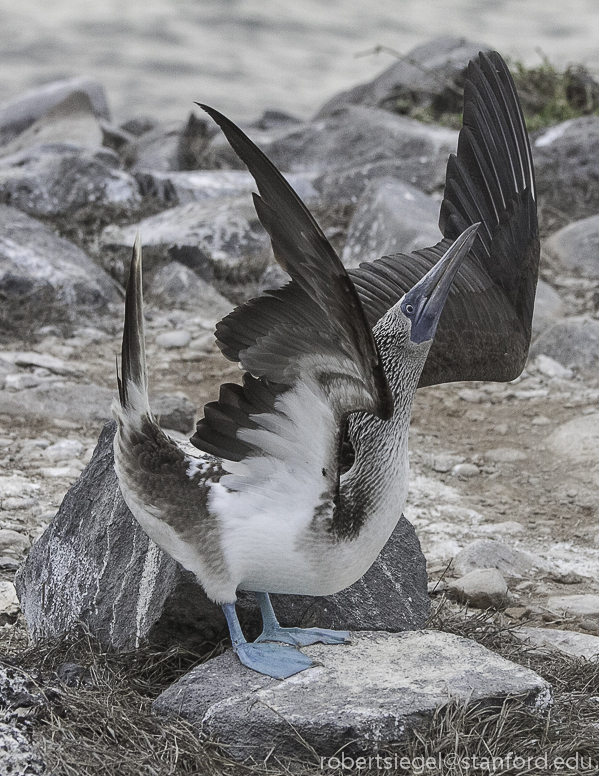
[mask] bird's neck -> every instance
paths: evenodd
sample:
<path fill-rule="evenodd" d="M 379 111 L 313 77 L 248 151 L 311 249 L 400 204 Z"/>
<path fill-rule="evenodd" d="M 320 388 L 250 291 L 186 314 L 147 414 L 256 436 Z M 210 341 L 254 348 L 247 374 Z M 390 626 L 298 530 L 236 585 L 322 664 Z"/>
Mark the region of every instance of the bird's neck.
<path fill-rule="evenodd" d="M 373 330 L 394 401 L 394 410 L 391 419 L 384 421 L 368 413 L 357 413 L 348 419 L 348 433 L 355 455 L 354 464 L 342 479 L 342 510 L 348 535 L 357 533 L 371 515 L 374 519 L 382 511 L 388 511 L 391 505 L 396 514 L 396 522 L 401 515 L 407 494 L 408 482 L 408 435 L 413 401 L 418 383 L 428 352 L 428 347 L 407 342 L 399 349 L 393 327 L 383 327 L 379 324 Z"/>

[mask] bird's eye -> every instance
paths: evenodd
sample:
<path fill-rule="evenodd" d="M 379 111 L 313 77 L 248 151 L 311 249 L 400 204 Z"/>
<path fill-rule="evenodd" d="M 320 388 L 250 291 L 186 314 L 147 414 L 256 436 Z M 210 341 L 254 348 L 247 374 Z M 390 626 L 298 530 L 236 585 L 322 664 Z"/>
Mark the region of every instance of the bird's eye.
<path fill-rule="evenodd" d="M 405 312 L 408 314 L 412 314 L 414 311 L 414 306 L 410 304 L 407 304 L 405 307 Z"/>

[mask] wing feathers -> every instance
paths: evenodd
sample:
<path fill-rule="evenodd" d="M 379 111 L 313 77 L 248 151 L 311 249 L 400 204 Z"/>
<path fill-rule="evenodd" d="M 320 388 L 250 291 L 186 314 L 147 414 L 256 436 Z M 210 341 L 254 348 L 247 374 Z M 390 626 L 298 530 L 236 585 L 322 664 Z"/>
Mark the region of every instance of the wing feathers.
<path fill-rule="evenodd" d="M 457 156 L 451 156 L 448 163 L 444 199 L 441 207 L 440 226 L 445 239 L 432 248 L 409 255 L 398 254 L 349 271 L 363 301 L 372 326 L 438 259 L 444 249 L 472 223 L 482 222 L 473 247 L 459 270 L 443 312 L 420 382 L 420 386 L 456 380 L 511 380 L 521 372 L 528 352 L 539 258 L 539 249 L 532 156 L 523 118 L 513 82 L 506 65 L 496 52 L 488 56 L 481 53 L 477 62 L 470 62 L 464 90 L 464 124 L 459 136 Z"/>

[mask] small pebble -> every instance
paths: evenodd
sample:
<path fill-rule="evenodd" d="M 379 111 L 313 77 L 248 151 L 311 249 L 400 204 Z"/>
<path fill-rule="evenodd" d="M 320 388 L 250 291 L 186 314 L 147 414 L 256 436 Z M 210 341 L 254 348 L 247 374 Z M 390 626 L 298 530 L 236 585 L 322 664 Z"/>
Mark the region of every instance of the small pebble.
<path fill-rule="evenodd" d="M 47 447 L 44 451 L 44 455 L 50 462 L 56 462 L 73 458 L 78 458 L 84 452 L 84 446 L 79 440 L 73 439 L 65 439 Z"/>
<path fill-rule="evenodd" d="M 15 374 L 7 374 L 5 381 L 5 388 L 8 390 L 17 391 L 38 386 L 44 379 L 29 373 L 17 373 Z"/>
<path fill-rule="evenodd" d="M 161 347 L 165 349 L 184 348 L 191 342 L 191 335 L 189 331 L 182 329 L 166 332 L 165 332 L 157 336 L 155 342 Z"/>
<path fill-rule="evenodd" d="M 191 372 L 186 375 L 186 382 L 193 384 L 197 384 L 202 382 L 204 378 L 203 372 Z"/>
<path fill-rule="evenodd" d="M 541 353 L 535 360 L 535 364 L 539 372 L 549 378 L 557 377 L 561 379 L 568 380 L 573 377 L 573 371 L 555 360 Z"/>
<path fill-rule="evenodd" d="M 43 476 L 47 478 L 78 478 L 80 471 L 69 466 L 64 466 L 62 467 L 43 467 L 39 470 Z"/>
<path fill-rule="evenodd" d="M 79 428 L 79 425 L 67 419 L 63 418 L 53 418 L 52 421 L 53 425 L 59 428 L 70 430 L 75 430 Z"/>
<path fill-rule="evenodd" d="M 39 503 L 36 499 L 29 497 L 10 497 L 2 500 L 1 508 L 6 511 L 27 509 L 37 505 Z"/>
<path fill-rule="evenodd" d="M 25 553 L 30 548 L 30 542 L 28 537 L 16 531 L 9 529 L 0 529 L 0 555 L 10 554 L 21 555 Z"/>
<path fill-rule="evenodd" d="M 8 581 L 0 580 L 0 614 L 9 615 L 14 615 L 18 613 L 20 609 L 19 602 L 14 584 Z"/>
<path fill-rule="evenodd" d="M 463 460 L 463 457 L 450 454 L 441 454 L 434 456 L 432 468 L 436 471 L 442 473 L 449 472 L 454 467 L 461 464 Z"/>
<path fill-rule="evenodd" d="M 479 467 L 472 463 L 460 463 L 456 465 L 451 469 L 452 475 L 462 478 L 470 478 L 476 476 L 481 473 Z"/>
<path fill-rule="evenodd" d="M 531 421 L 532 426 L 533 425 L 547 425 L 552 423 L 552 421 L 548 418 L 547 417 L 542 415 L 539 415 L 534 417 Z"/>
<path fill-rule="evenodd" d="M 19 561 L 14 558 L 7 556 L 0 556 L 0 569 L 6 571 L 16 571 L 20 565 Z"/>
<path fill-rule="evenodd" d="M 472 403 L 480 403 L 486 400 L 487 396 L 482 392 L 474 389 L 470 389 L 466 388 L 458 391 L 458 396 L 461 400 Z"/>

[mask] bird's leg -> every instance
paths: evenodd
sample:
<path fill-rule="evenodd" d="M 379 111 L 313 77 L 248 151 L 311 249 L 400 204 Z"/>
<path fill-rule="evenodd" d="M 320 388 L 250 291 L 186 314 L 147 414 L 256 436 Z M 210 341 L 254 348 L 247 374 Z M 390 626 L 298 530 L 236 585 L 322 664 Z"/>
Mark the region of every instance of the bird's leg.
<path fill-rule="evenodd" d="M 349 643 L 351 639 L 349 632 L 317 628 L 284 628 L 280 626 L 272 606 L 268 593 L 256 593 L 261 610 L 263 621 L 263 631 L 254 643 L 261 642 L 281 642 L 295 646 L 304 646 L 316 643 L 334 644 Z"/>
<path fill-rule="evenodd" d="M 242 664 L 262 674 L 278 679 L 286 678 L 317 664 L 294 647 L 279 643 L 248 643 L 245 639 L 236 612 L 235 603 L 221 605 L 229 628 L 233 649 L 239 658 Z"/>

